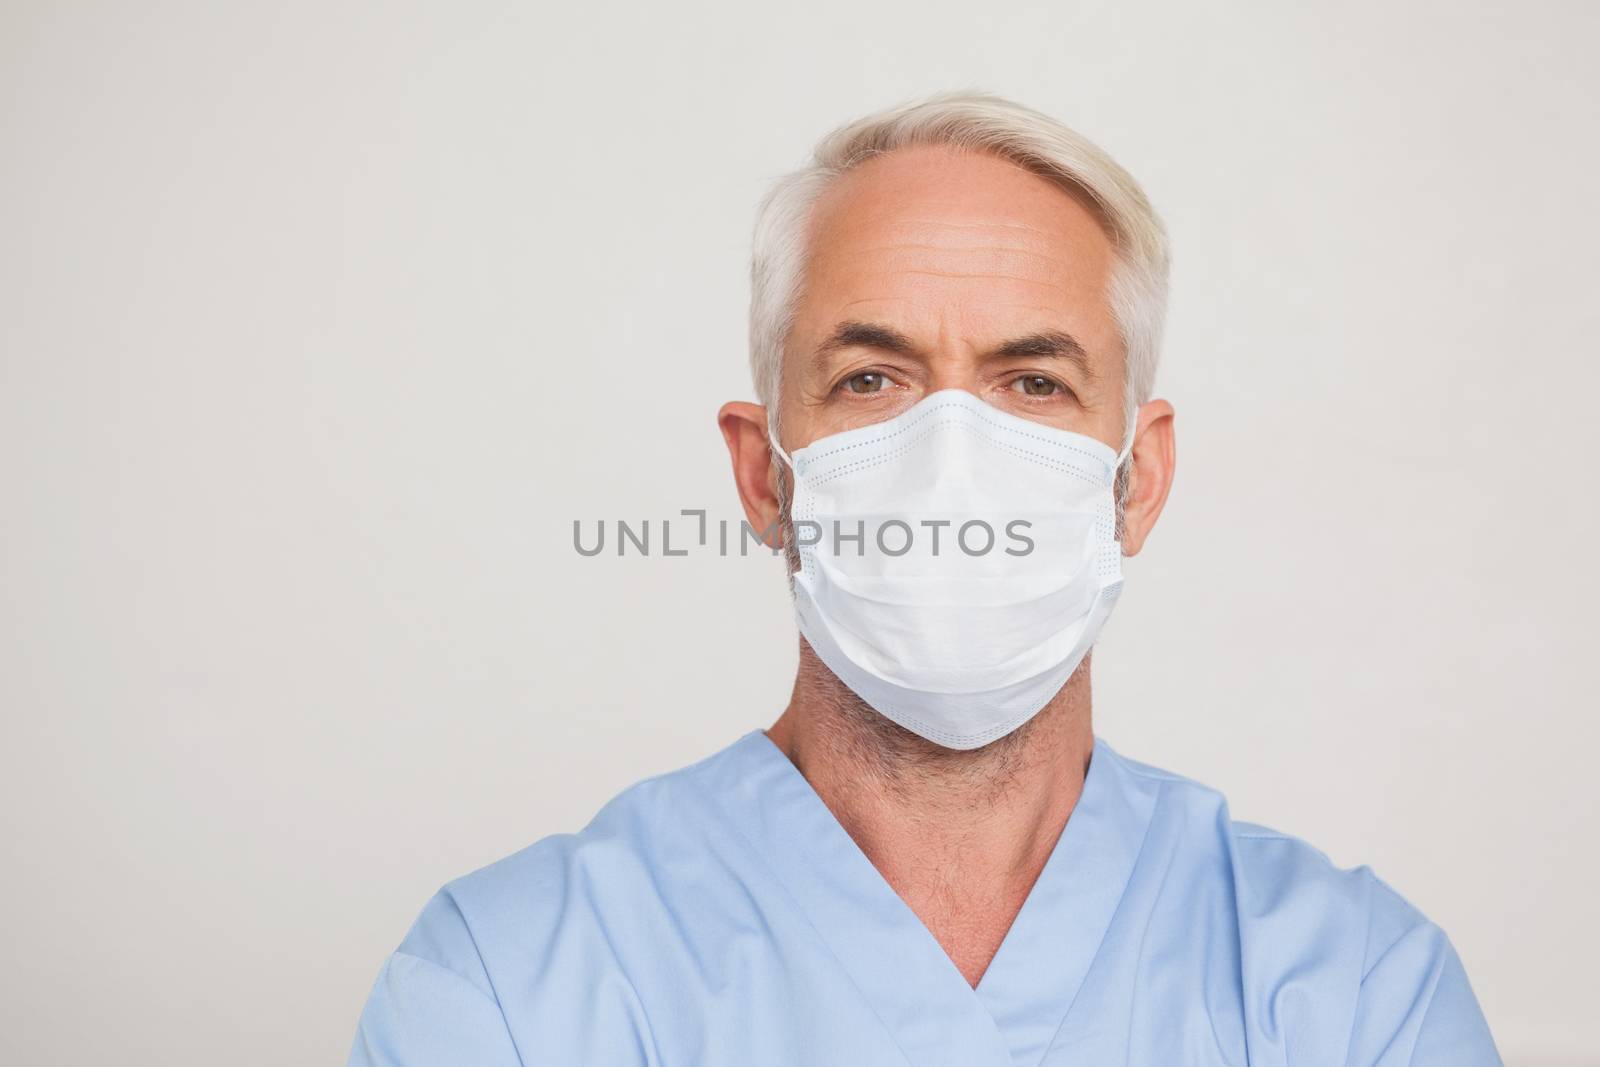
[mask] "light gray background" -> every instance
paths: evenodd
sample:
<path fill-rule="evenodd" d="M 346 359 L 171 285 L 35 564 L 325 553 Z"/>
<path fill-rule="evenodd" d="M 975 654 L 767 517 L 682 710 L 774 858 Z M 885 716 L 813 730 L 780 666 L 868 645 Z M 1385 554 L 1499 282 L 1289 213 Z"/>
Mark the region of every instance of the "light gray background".
<path fill-rule="evenodd" d="M 579 559 L 571 520 L 738 512 L 713 414 L 720 401 L 751 396 L 744 364 L 747 232 L 756 199 L 832 124 L 938 87 L 986 86 L 1052 112 L 1099 140 L 1139 176 L 1169 222 L 1176 248 L 1175 293 L 1160 392 L 1178 407 L 1177 488 L 1095 660 L 1098 729 L 1125 753 L 1219 786 L 1240 816 L 1309 838 L 1342 864 L 1368 863 L 1452 933 L 1511 1065 L 1597 1064 L 1595 713 L 1597 283 L 1595 7 L 1574 3 L 1327 4 L 911 3 L 611 7 L 452 3 L 4 4 L 0 25 L 0 816 L 4 851 L 0 1058 L 11 1064 L 338 1063 L 379 964 L 438 885 L 551 832 L 574 829 L 628 782 L 694 760 L 776 716 L 795 656 L 781 568 L 772 558 Z"/>

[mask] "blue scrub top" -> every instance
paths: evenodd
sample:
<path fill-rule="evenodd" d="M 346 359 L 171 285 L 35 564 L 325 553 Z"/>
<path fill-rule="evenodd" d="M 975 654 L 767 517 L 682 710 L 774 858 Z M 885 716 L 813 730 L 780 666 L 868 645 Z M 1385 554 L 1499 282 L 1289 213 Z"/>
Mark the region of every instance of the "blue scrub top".
<path fill-rule="evenodd" d="M 1299 840 L 1230 819 L 1222 796 L 1196 783 L 1129 761 L 1097 741 L 1080 798 L 1046 865 L 980 984 L 972 988 L 916 916 L 888 885 L 781 751 L 757 730 L 697 765 L 640 783 L 616 798 L 579 834 L 554 836 L 447 886 L 432 900 L 381 972 L 363 1013 L 349 1063 L 355 1067 L 525 1067 L 567 1065 L 1033 1067 L 1224 1064 L 1257 1067 L 1474 1067 L 1501 1063 L 1461 965 L 1445 934 L 1365 868 L 1342 870 Z"/>

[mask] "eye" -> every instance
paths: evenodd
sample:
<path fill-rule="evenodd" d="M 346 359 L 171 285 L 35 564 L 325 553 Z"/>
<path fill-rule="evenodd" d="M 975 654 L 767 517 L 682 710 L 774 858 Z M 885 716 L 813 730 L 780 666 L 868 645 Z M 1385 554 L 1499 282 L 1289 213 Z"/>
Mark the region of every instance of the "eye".
<path fill-rule="evenodd" d="M 867 371 L 850 376 L 841 385 L 850 392 L 857 394 L 867 394 L 876 393 L 882 390 L 887 382 L 885 376 L 880 372 Z"/>
<path fill-rule="evenodd" d="M 1056 382 L 1048 377 L 1037 375 L 1025 375 L 1016 379 L 1011 383 L 1013 389 L 1030 396 L 1045 397 L 1052 396 L 1062 391 L 1062 387 Z"/>

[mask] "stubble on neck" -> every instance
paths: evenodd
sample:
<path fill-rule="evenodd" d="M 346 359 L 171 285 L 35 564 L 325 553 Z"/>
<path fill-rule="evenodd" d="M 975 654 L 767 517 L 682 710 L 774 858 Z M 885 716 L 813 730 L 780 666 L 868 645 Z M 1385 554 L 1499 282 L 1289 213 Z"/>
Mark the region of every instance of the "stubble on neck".
<path fill-rule="evenodd" d="M 1027 818 L 1032 811 L 1045 820 L 1066 801 L 1067 812 L 1079 793 L 1093 744 L 1090 716 L 1089 656 L 1045 708 L 1018 729 L 978 749 L 960 751 L 946 748 L 912 733 L 871 708 L 832 673 L 802 638 L 796 680 L 790 703 L 768 734 L 843 821 L 849 813 L 892 812 L 917 823 L 936 822 L 952 828 L 1003 810 Z"/>

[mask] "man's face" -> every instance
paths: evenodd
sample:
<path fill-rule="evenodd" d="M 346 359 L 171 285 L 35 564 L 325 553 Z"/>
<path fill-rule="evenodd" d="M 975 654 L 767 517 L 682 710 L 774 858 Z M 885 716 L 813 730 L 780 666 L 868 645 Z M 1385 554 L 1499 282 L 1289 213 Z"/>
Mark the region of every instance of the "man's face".
<path fill-rule="evenodd" d="M 897 150 L 851 169 L 829 188 L 812 212 L 803 289 L 785 349 L 778 413 L 781 442 L 790 453 L 828 435 L 890 419 L 937 390 L 959 388 L 1020 417 L 1094 437 L 1118 451 L 1123 442 L 1125 355 L 1109 301 L 1114 249 L 1092 210 L 1056 184 L 994 156 L 928 147 Z M 1124 554 L 1138 553 L 1164 505 L 1175 468 L 1172 406 L 1155 399 L 1140 406 L 1119 532 Z M 767 443 L 767 412 L 757 405 L 730 401 L 718 413 L 747 520 L 778 543 L 779 472 Z"/>
<path fill-rule="evenodd" d="M 1122 445 L 1124 354 L 1109 302 L 1114 248 L 1090 209 L 1055 184 L 996 157 L 941 148 L 910 148 L 890 153 L 852 169 L 822 196 L 811 219 L 808 265 L 784 363 L 779 418 L 782 442 L 791 452 L 827 435 L 892 418 L 936 390 L 957 387 L 1017 416 L 1095 437 L 1117 450 Z"/>

